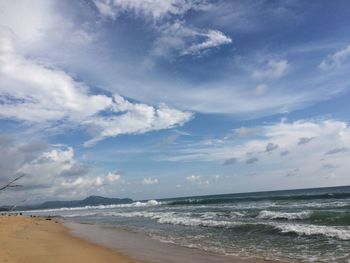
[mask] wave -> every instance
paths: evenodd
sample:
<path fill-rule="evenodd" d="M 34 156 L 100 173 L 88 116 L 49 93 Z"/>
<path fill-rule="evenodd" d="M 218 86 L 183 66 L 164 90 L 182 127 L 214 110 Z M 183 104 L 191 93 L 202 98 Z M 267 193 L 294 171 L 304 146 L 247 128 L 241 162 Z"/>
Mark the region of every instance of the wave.
<path fill-rule="evenodd" d="M 287 220 L 300 220 L 309 218 L 312 213 L 311 211 L 295 212 L 287 212 L 271 211 L 263 210 L 262 212 L 261 210 L 257 216 L 257 218 L 264 219 L 270 219 L 274 220 L 278 219 Z"/>
<path fill-rule="evenodd" d="M 275 234 L 276 230 L 280 233 L 293 233 L 302 236 L 311 236 L 318 235 L 330 238 L 336 238 L 342 240 L 350 240 L 350 227 L 340 227 L 319 225 L 286 223 L 267 221 L 264 222 L 260 221 L 234 221 L 209 219 L 209 217 L 193 217 L 193 213 L 183 213 L 179 214 L 175 212 L 148 212 L 144 211 L 124 212 L 104 212 L 88 213 L 84 216 L 97 216 L 131 218 L 139 217 L 148 218 L 154 220 L 160 224 L 165 224 L 186 226 L 195 227 L 204 227 L 225 228 L 243 232 L 251 231 L 265 233 Z M 281 213 L 280 215 L 271 213 L 271 211 L 263 211 L 265 212 L 258 215 L 261 217 L 268 217 L 268 219 L 285 218 L 289 219 L 293 218 L 294 219 L 306 217 L 306 213 Z M 82 213 L 77 214 L 63 215 L 63 217 L 67 217 L 82 216 Z"/>
<path fill-rule="evenodd" d="M 157 221 L 159 222 L 157 223 L 168 224 L 190 226 L 213 227 L 227 228 L 235 230 L 249 231 L 272 232 L 271 230 L 276 229 L 283 233 L 294 233 L 301 236 L 311 236 L 318 235 L 332 238 L 336 238 L 342 240 L 350 240 L 350 227 L 339 227 L 321 226 L 306 224 L 297 224 L 291 223 L 287 224 L 277 223 L 247 222 L 237 221 L 229 221 L 207 220 L 203 220 L 198 218 L 178 217 L 170 216 L 168 217 L 160 217 Z"/>
<path fill-rule="evenodd" d="M 221 204 L 238 202 L 261 201 L 284 201 L 293 200 L 297 201 L 319 199 L 346 199 L 350 198 L 350 192 L 343 192 L 341 193 L 333 193 L 311 194 L 289 195 L 282 195 L 250 196 L 244 197 L 240 196 L 214 197 L 193 198 L 179 199 L 170 201 L 166 204 L 171 205 L 192 205 L 215 204 Z"/>
<path fill-rule="evenodd" d="M 305 224 L 275 224 L 271 226 L 273 226 L 281 231 L 281 233 L 294 233 L 298 235 L 303 235 L 308 236 L 319 235 L 328 237 L 335 238 L 342 240 L 350 240 L 350 228 L 339 228 L 327 226 L 321 226 Z"/>
<path fill-rule="evenodd" d="M 156 200 L 150 200 L 146 202 L 141 202 L 139 201 L 128 204 L 122 204 L 102 205 L 93 206 L 73 207 L 67 207 L 50 209 L 32 210 L 22 211 L 27 213 L 30 212 L 40 213 L 41 212 L 56 212 L 67 211 L 84 210 L 103 209 L 124 208 L 129 208 L 146 207 L 162 205 L 163 203 Z"/>
<path fill-rule="evenodd" d="M 262 210 L 264 211 L 260 211 L 256 218 L 260 219 L 277 220 L 303 220 L 303 221 L 318 225 L 329 225 L 346 226 L 350 226 L 350 211 L 338 210 L 330 210 L 322 211 L 323 210 L 314 211 L 289 212 L 274 211 Z"/>

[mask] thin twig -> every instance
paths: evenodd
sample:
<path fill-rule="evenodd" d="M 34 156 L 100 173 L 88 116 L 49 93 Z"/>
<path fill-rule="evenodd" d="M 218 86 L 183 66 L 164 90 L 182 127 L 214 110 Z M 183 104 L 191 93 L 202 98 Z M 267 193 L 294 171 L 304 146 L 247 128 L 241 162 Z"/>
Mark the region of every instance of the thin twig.
<path fill-rule="evenodd" d="M 26 175 L 24 174 L 22 174 L 11 181 L 6 185 L 0 188 L 0 191 L 7 189 L 5 188 L 21 187 L 22 187 L 22 185 L 14 184 L 14 183 Z"/>

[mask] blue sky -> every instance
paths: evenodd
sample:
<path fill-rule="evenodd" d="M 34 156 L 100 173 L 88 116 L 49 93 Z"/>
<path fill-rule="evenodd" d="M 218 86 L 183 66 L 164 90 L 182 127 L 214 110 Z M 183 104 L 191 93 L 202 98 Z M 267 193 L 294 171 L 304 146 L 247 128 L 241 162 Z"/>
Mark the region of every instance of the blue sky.
<path fill-rule="evenodd" d="M 350 156 L 350 77 L 350 5 L 348 1 L 261 1 L 155 0 L 27 1 L 0 1 L 0 110 L 1 184 L 23 173 L 23 189 L 2 194 L 3 201 L 33 203 L 45 200 L 81 198 L 91 194 L 139 199 L 159 198 L 178 196 L 343 185 L 350 185 L 348 160 Z"/>

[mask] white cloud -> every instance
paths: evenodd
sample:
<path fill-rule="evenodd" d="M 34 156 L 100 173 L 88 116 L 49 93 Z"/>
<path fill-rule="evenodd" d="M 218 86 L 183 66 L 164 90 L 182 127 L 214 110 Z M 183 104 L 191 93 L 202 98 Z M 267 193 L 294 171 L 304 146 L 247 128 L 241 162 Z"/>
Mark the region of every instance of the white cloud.
<path fill-rule="evenodd" d="M 149 185 L 158 184 L 159 182 L 160 181 L 156 178 L 155 178 L 147 177 L 149 178 L 144 178 L 142 182 L 144 185 Z"/>
<path fill-rule="evenodd" d="M 75 159 L 74 155 L 74 151 L 71 147 L 61 146 L 54 146 L 36 142 L 32 142 L 23 144 L 14 141 L 9 144 L 0 146 L 3 153 L 0 157 L 0 164 L 9 162 L 9 165 L 5 166 L 1 165 L 3 171 L 0 177 L 0 182 L 8 181 L 9 179 L 21 174 L 25 175 L 20 182 L 24 187 L 15 193 L 9 191 L 5 194 L 12 197 L 13 200 L 20 199 L 41 199 L 61 193 L 68 186 L 72 187 L 82 185 L 87 185 L 86 181 L 95 181 L 94 185 L 98 185 L 98 178 L 89 175 L 89 170 L 86 166 Z M 33 200 L 28 200 L 32 202 Z"/>
<path fill-rule="evenodd" d="M 117 136 L 121 134 L 139 134 L 154 130 L 168 129 L 183 124 L 188 121 L 193 117 L 192 113 L 173 109 L 165 105 L 161 105 L 157 108 L 143 104 L 131 103 L 119 96 L 115 96 L 115 104 L 113 105 L 117 112 L 126 112 L 120 115 L 107 117 L 93 117 L 83 122 L 84 125 L 91 126 L 98 130 L 97 133 L 93 139 L 86 142 L 84 146 L 89 146 L 105 138 Z"/>
<path fill-rule="evenodd" d="M 160 28 L 161 34 L 159 38 L 155 42 L 153 50 L 151 52 L 151 56 L 158 57 L 168 57 L 174 55 L 174 54 L 182 56 L 185 55 L 196 55 L 208 49 L 218 47 L 222 45 L 229 44 L 232 42 L 232 39 L 221 32 L 216 30 L 205 30 L 199 29 L 192 27 L 187 26 L 184 21 L 175 21 L 174 23 L 166 24 Z"/>
<path fill-rule="evenodd" d="M 50 69 L 64 68 L 66 74 L 82 78 L 88 83 L 148 104 L 155 105 L 164 102 L 177 108 L 206 113 L 232 114 L 251 118 L 289 111 L 332 97 L 347 88 L 347 83 L 328 79 L 317 82 L 321 76 L 311 76 L 302 83 L 290 81 L 273 85 L 269 83 L 268 92 L 260 87 L 255 88 L 258 83 L 250 79 L 252 68 L 242 74 L 227 70 L 226 77 L 214 78 L 205 83 L 195 83 L 188 79 L 186 72 L 178 78 L 173 71 L 159 74 L 158 67 L 153 68 L 152 74 L 147 70 L 142 70 L 140 58 L 145 60 L 146 68 L 152 68 L 158 55 L 149 53 L 158 51 L 173 62 L 172 58 L 188 52 L 192 55 L 202 55 L 216 47 L 201 49 L 196 53 L 191 52 L 191 47 L 205 46 L 209 43 L 221 43 L 210 39 L 208 31 L 219 29 L 229 38 L 230 34 L 225 34 L 225 28 L 218 21 L 227 18 L 231 29 L 239 24 L 241 8 L 253 14 L 267 11 L 263 4 L 238 4 L 222 3 L 207 10 L 205 1 L 179 1 L 191 6 L 190 10 L 206 10 L 197 14 L 202 18 L 211 12 L 203 29 L 199 23 L 189 24 L 185 16 L 172 11 L 160 12 L 159 18 L 141 27 L 142 33 L 153 32 L 147 36 L 144 49 L 137 49 L 137 55 L 133 56 L 134 45 L 129 45 L 122 36 L 111 37 L 110 31 L 119 26 L 118 21 L 100 21 L 96 16 L 96 12 L 91 12 L 91 4 L 79 1 L 53 1 L 37 0 L 30 3 L 18 1 L 1 1 L 1 8 L 5 15 L 0 17 L 0 22 L 13 32 L 16 40 L 17 53 L 27 59 L 46 66 Z M 122 20 L 127 12 L 153 18 L 153 14 L 132 6 L 143 5 L 144 1 L 133 1 L 128 7 L 122 8 L 118 7 L 112 8 L 112 12 L 118 10 L 123 13 Z M 181 33 L 174 32 L 174 38 L 170 33 L 167 38 L 162 32 L 179 20 L 183 21 L 183 27 L 195 30 L 194 34 L 190 32 L 182 38 Z M 32 107 L 29 111 L 41 118 L 43 109 Z M 182 10 L 188 10 L 180 8 L 176 1 L 151 1 L 153 5 L 169 2 Z M 249 60 L 257 61 L 266 54 L 261 54 L 244 57 Z M 138 35 L 131 34 L 127 41 L 137 42 Z M 98 1 L 110 7 L 114 5 L 114 1 Z M 249 21 L 257 20 L 254 15 L 248 16 Z M 8 108 L 9 114 L 15 114 L 15 109 Z M 45 115 L 61 113 L 50 110 Z M 187 96 L 189 91 L 194 91 L 191 96 Z M 270 53 L 267 57 L 277 57 Z M 218 72 L 214 68 L 213 77 Z M 187 57 L 180 57 L 182 62 Z M 247 87 L 253 88 L 248 93 Z M 327 88 L 325 82 L 331 88 Z M 128 54 L 125 59 L 124 54 Z"/>
<path fill-rule="evenodd" d="M 74 159 L 74 150 L 70 147 L 60 149 L 54 149 L 48 152 L 44 152 L 35 159 L 30 162 L 25 163 L 18 171 L 18 172 L 31 175 L 38 176 L 41 180 L 44 177 L 51 179 L 62 174 L 62 173 L 67 171 L 73 168 L 76 163 Z"/>
<path fill-rule="evenodd" d="M 209 30 L 208 32 L 199 34 L 199 36 L 202 36 L 206 38 L 204 41 L 198 44 L 194 44 L 190 46 L 190 47 L 183 51 L 183 54 L 196 54 L 201 51 L 206 49 L 211 48 L 217 47 L 221 45 L 228 44 L 232 43 L 232 39 L 221 32 L 216 30 Z"/>
<path fill-rule="evenodd" d="M 269 60 L 266 65 L 262 68 L 254 71 L 252 75 L 253 78 L 258 79 L 276 79 L 280 78 L 286 74 L 290 66 L 290 65 L 287 60 Z"/>
<path fill-rule="evenodd" d="M 259 154 L 259 159 L 260 163 L 270 158 L 282 158 L 276 147 L 282 149 L 283 155 L 287 155 L 290 157 L 296 156 L 302 160 L 316 154 L 321 157 L 331 149 L 340 148 L 350 143 L 350 130 L 347 123 L 340 121 L 329 119 L 331 120 L 313 121 L 309 121 L 303 120 L 292 122 L 283 121 L 279 123 L 268 125 L 252 127 L 246 132 L 244 127 L 233 131 L 233 136 L 227 136 L 221 140 L 212 140 L 212 144 L 206 141 L 198 142 L 186 145 L 176 151 L 174 156 L 169 158 L 174 161 L 185 160 L 213 161 L 217 160 L 224 161 L 235 156 L 237 163 L 246 161 L 247 153 L 252 153 Z M 306 144 L 302 147 L 299 145 L 301 138 L 314 138 L 311 143 Z M 249 134 L 250 136 L 241 137 L 237 141 L 236 132 L 242 130 L 244 135 Z M 271 154 L 263 155 L 263 153 L 270 150 Z M 338 154 L 349 154 L 346 150 Z M 254 134 L 249 132 L 254 130 Z"/>
<path fill-rule="evenodd" d="M 345 62 L 349 60 L 350 56 L 350 45 L 332 54 L 328 55 L 328 57 L 321 62 L 319 66 L 320 69 L 324 70 L 328 70 L 341 67 Z"/>
<path fill-rule="evenodd" d="M 168 0 L 166 1 L 160 0 L 99 0 L 94 0 L 95 5 L 101 14 L 108 17 L 113 18 L 124 12 L 131 12 L 137 16 L 142 16 L 147 18 L 151 18 L 156 20 L 161 18 L 167 15 L 182 15 L 190 10 L 201 10 L 206 9 L 210 6 L 203 0 L 197 0 L 193 1 L 183 0 Z"/>
<path fill-rule="evenodd" d="M 0 150 L 1 148 L 0 163 L 1 170 L 0 179 L 0 186 L 19 175 L 25 175 L 19 182 L 23 187 L 16 189 L 7 191 L 3 193 L 4 200 L 11 203 L 21 200 L 25 200 L 30 203 L 40 202 L 46 199 L 59 198 L 69 199 L 70 198 L 85 197 L 93 193 L 96 194 L 102 189 L 115 189 L 121 179 L 121 175 L 114 170 L 104 174 L 97 174 L 91 167 L 76 158 L 73 147 L 61 145 L 50 145 L 40 141 L 34 141 L 26 143 L 20 143 L 7 136 L 0 135 Z"/>
<path fill-rule="evenodd" d="M 42 38 L 45 33 L 47 29 L 53 26 L 53 20 L 47 15 L 52 9 L 52 1 L 38 0 L 33 1 L 29 2 L 24 0 L 15 0 L 10 2 L 8 1 L 0 1 L 0 8 L 1 12 L 0 21 L 0 25 L 7 27 L 16 32 L 19 37 L 23 41 L 28 43 L 32 43 L 37 42 L 38 39 Z M 17 19 L 20 17 L 22 19 Z"/>
<path fill-rule="evenodd" d="M 202 178 L 200 176 L 196 175 L 192 175 L 187 177 L 186 176 L 186 180 L 191 182 L 195 182 L 200 180 Z"/>
<path fill-rule="evenodd" d="M 195 183 L 201 186 L 208 186 L 209 184 L 209 180 L 206 180 L 201 177 L 202 176 L 196 175 L 192 175 L 187 177 L 186 176 L 186 180 L 190 182 Z"/>
<path fill-rule="evenodd" d="M 0 113 L 3 118 L 11 118 L 24 121 L 34 122 L 53 121 L 68 118 L 76 121 L 93 115 L 100 111 L 112 106 L 112 99 L 103 95 L 89 95 L 88 89 L 84 84 L 77 82 L 65 72 L 42 65 L 33 60 L 27 59 L 16 52 L 13 41 L 9 33 L 2 32 L 0 39 L 0 62 L 1 60 L 0 73 L 1 78 L 0 93 L 3 102 L 0 107 Z"/>
<path fill-rule="evenodd" d="M 106 176 L 106 177 L 109 182 L 113 182 L 118 181 L 120 180 L 121 176 L 119 173 L 114 171 L 115 172 L 108 172 Z"/>
<path fill-rule="evenodd" d="M 196 55 L 203 51 L 223 45 L 232 43 L 232 39 L 220 31 L 211 29 L 207 30 L 194 28 L 187 25 L 185 21 L 180 21 L 175 19 L 182 19 L 184 14 L 191 10 L 207 10 L 211 5 L 204 0 L 197 0 L 193 1 L 185 0 L 171 0 L 167 1 L 157 0 L 145 0 L 141 1 L 135 0 L 95 0 L 94 2 L 99 12 L 104 16 L 112 18 L 116 18 L 120 14 L 125 13 L 147 19 L 151 19 L 155 21 L 154 28 L 160 31 L 160 37 L 155 42 L 153 50 L 151 52 L 151 57 L 167 57 L 175 54 L 180 55 Z M 145 68 L 150 68 L 154 64 L 149 57 L 144 62 Z M 167 21 L 159 21 L 166 16 L 170 19 Z"/>
<path fill-rule="evenodd" d="M 95 34 L 89 31 L 87 27 L 81 24 L 76 24 L 65 16 L 57 12 L 60 6 L 58 1 L 34 0 L 29 2 L 25 0 L 15 0 L 11 1 L 0 1 L 0 8 L 1 12 L 0 21 L 0 26 L 11 30 L 16 36 L 20 50 L 24 50 L 33 52 L 42 49 L 51 44 L 61 48 L 71 44 L 81 46 L 88 44 L 95 40 Z"/>
<path fill-rule="evenodd" d="M 99 187 L 103 185 L 103 181 L 101 177 L 99 176 L 95 177 L 82 177 L 74 178 L 70 180 L 66 180 L 61 182 L 60 187 L 65 188 L 69 188 L 78 189 L 80 188 L 86 190 L 90 190 L 96 187 Z M 88 191 L 85 192 L 88 193 Z"/>
<path fill-rule="evenodd" d="M 332 185 L 345 185 L 350 183 L 348 175 L 350 151 L 343 150 L 345 145 L 350 145 L 350 128 L 348 123 L 331 119 L 326 120 L 301 120 L 293 122 L 282 121 L 278 123 L 254 127 L 260 132 L 254 135 L 240 138 L 227 136 L 222 139 L 215 139 L 210 143 L 204 141 L 188 143 L 176 149 L 165 158 L 169 161 L 204 162 L 220 165 L 234 156 L 235 163 L 234 172 L 242 176 L 254 173 L 260 178 L 262 183 L 266 179 L 265 186 L 268 182 L 277 184 L 278 180 L 283 188 L 325 186 L 331 184 L 328 180 L 332 178 Z M 194 175 L 186 178 L 188 181 L 195 182 L 203 181 L 200 176 Z M 314 138 L 308 143 L 299 146 L 300 138 Z M 230 170 L 232 166 L 224 166 L 225 170 Z M 328 177 L 331 169 L 332 177 Z"/>
<path fill-rule="evenodd" d="M 0 35 L 0 74 L 1 78 L 0 89 L 0 118 L 13 119 L 26 122 L 29 124 L 44 123 L 48 126 L 56 126 L 58 121 L 71 123 L 77 125 L 89 126 L 93 130 L 97 130 L 96 137 L 86 144 L 91 144 L 104 138 L 124 134 L 132 134 L 170 128 L 183 124 L 192 118 L 192 113 L 178 110 L 162 105 L 158 108 L 144 104 L 129 102 L 118 95 L 111 97 L 104 95 L 93 95 L 85 84 L 76 81 L 64 71 L 43 65 L 31 59 L 27 59 L 16 52 L 11 34 L 7 31 Z M 108 117 L 100 116 L 102 111 L 108 111 L 112 114 Z"/>

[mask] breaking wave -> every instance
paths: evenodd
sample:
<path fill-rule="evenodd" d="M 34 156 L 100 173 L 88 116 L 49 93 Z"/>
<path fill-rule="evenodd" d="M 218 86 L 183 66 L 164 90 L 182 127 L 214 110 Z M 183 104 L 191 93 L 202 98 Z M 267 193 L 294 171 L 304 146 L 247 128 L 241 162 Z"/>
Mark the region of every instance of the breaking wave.
<path fill-rule="evenodd" d="M 319 235 L 327 237 L 336 238 L 342 240 L 350 240 L 350 228 L 341 228 L 337 227 L 323 226 L 300 224 L 275 224 L 274 227 L 278 229 L 283 233 L 294 233 L 298 235 L 303 235 L 308 236 Z"/>
<path fill-rule="evenodd" d="M 124 208 L 131 208 L 144 207 L 157 206 L 162 204 L 163 203 L 155 200 L 148 200 L 150 201 L 142 202 L 139 201 L 128 204 L 122 204 L 102 205 L 93 206 L 75 207 L 67 207 L 51 209 L 32 210 L 24 211 L 27 212 L 60 212 L 65 211 L 86 210 L 103 209 Z"/>
<path fill-rule="evenodd" d="M 264 219 L 269 219 L 276 220 L 274 219 L 291 220 L 299 220 L 306 219 L 310 217 L 311 213 L 310 211 L 296 212 L 286 212 L 272 211 L 262 210 L 264 211 L 260 211 L 257 217 L 257 218 Z"/>

